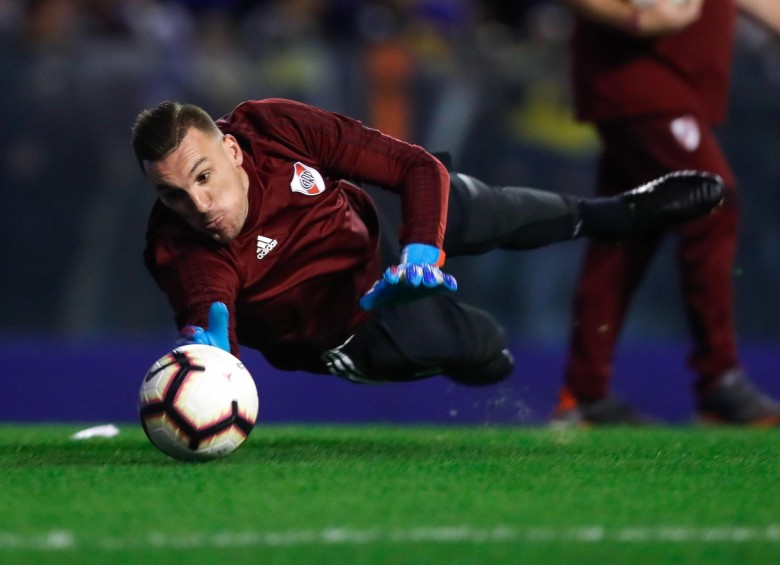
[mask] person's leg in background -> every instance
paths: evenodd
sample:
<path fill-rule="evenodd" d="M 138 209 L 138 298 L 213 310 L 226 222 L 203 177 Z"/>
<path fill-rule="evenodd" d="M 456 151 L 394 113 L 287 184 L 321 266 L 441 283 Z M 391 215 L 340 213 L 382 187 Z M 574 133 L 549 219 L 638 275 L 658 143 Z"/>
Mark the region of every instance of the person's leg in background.
<path fill-rule="evenodd" d="M 572 325 L 564 385 L 559 403 L 553 418 L 557 422 L 579 423 L 583 419 L 592 424 L 637 424 L 645 422 L 646 418 L 610 394 L 614 353 L 631 300 L 662 240 L 664 232 L 659 229 L 636 237 L 614 241 L 593 240 L 589 243 L 582 265 L 573 302 Z M 597 196 L 613 196 L 623 187 L 643 183 L 654 177 L 652 173 L 645 174 L 626 166 L 620 152 L 614 153 L 610 144 L 611 136 L 602 131 L 604 148 L 599 164 L 597 179 Z M 617 141 L 617 147 L 622 148 L 623 144 Z"/>
<path fill-rule="evenodd" d="M 614 194 L 624 186 L 643 182 L 674 170 L 694 169 L 712 172 L 723 177 L 727 190 L 724 204 L 706 216 L 678 226 L 678 264 L 687 318 L 694 344 L 689 364 L 697 377 L 697 393 L 709 392 L 714 395 L 711 407 L 724 422 L 751 423 L 780 416 L 780 409 L 753 389 L 739 368 L 734 324 L 732 275 L 737 236 L 737 202 L 734 178 L 712 131 L 707 127 L 701 127 L 693 117 L 685 116 L 686 135 L 674 135 L 673 118 L 661 117 L 619 121 L 600 128 L 604 149 L 600 165 L 598 193 L 605 195 Z M 609 392 L 614 352 L 631 300 L 663 236 L 658 232 L 612 244 L 593 242 L 586 254 L 574 302 L 572 333 L 561 398 L 553 419 L 562 422 L 601 424 L 637 424 L 646 421 L 643 417 Z M 721 391 L 720 382 L 731 382 L 730 391 Z M 708 408 L 699 401 L 699 410 Z"/>

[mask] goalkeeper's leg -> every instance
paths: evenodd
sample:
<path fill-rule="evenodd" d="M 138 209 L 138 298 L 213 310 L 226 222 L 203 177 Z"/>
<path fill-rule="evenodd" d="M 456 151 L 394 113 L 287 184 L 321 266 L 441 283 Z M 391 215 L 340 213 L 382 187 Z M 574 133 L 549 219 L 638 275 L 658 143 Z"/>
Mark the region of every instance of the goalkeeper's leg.
<path fill-rule="evenodd" d="M 699 217 L 708 213 L 723 201 L 724 187 L 720 177 L 691 170 L 667 175 L 644 185 L 611 197 L 578 198 L 553 192 L 523 187 L 504 187 L 490 186 L 474 177 L 458 173 L 452 173 L 449 211 L 444 248 L 449 256 L 483 253 L 494 248 L 522 250 L 535 248 L 584 236 L 612 239 L 630 237 L 647 230 Z"/>
<path fill-rule="evenodd" d="M 520 249 L 531 249 L 562 241 L 571 240 L 575 235 L 580 215 L 577 199 L 562 194 L 523 187 L 507 187 L 491 186 L 474 177 L 459 173 L 452 173 L 447 226 L 444 245 L 445 252 L 450 256 L 479 254 L 497 248 Z"/>
<path fill-rule="evenodd" d="M 372 319 L 367 322 L 345 344 L 326 353 L 323 358 L 330 372 L 355 382 L 367 383 L 412 381 L 436 375 L 445 375 L 458 382 L 471 385 L 484 385 L 496 383 L 509 376 L 513 368 L 513 359 L 506 347 L 505 332 L 495 319 L 485 311 L 458 302 L 444 296 L 435 297 L 378 309 Z"/>

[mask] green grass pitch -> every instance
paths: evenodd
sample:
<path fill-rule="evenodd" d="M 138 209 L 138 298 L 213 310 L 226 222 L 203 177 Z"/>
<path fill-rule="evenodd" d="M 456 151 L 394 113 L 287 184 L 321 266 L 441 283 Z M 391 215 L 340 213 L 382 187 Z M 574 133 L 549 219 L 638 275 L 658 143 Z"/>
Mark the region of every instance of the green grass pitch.
<path fill-rule="evenodd" d="M 117 437 L 74 441 L 69 437 L 83 425 L 5 425 L 0 428 L 0 564 L 156 564 L 247 563 L 270 564 L 576 563 L 580 564 L 649 563 L 780 563 L 780 438 L 774 430 L 680 428 L 571 430 L 519 427 L 270 426 L 259 423 L 246 443 L 227 459 L 203 464 L 186 464 L 169 459 L 151 446 L 138 425 L 125 424 Z"/>

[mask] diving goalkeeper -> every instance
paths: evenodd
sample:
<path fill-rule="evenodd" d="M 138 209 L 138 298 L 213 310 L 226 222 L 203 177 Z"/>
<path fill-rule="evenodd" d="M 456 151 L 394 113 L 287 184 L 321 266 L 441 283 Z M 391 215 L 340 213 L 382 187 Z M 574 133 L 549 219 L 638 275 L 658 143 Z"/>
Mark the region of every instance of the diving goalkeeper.
<path fill-rule="evenodd" d="M 198 106 L 168 101 L 140 112 L 133 127 L 132 140 L 136 159 L 158 195 L 148 222 L 145 265 L 170 302 L 182 341 L 213 344 L 238 355 L 240 346 L 258 349 L 275 368 L 336 375 L 357 382 L 408 381 L 441 374 L 463 384 L 482 385 L 504 380 L 514 368 L 502 328 L 491 314 L 457 300 L 455 279 L 445 271 L 445 257 L 486 253 L 491 249 L 524 250 L 583 237 L 620 239 L 664 223 L 677 222 L 707 214 L 723 200 L 721 178 L 704 172 L 675 172 L 613 197 L 581 199 L 537 189 L 491 186 L 469 175 L 449 171 L 441 161 L 422 148 L 391 137 L 347 117 L 290 100 L 268 99 L 241 103 L 229 114 L 216 121 Z"/>

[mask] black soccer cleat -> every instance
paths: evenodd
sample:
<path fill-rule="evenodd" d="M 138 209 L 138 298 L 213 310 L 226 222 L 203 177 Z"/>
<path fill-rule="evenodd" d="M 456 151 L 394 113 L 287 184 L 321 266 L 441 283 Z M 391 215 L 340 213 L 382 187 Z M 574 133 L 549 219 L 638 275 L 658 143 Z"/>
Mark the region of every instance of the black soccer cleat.
<path fill-rule="evenodd" d="M 670 173 L 619 195 L 629 208 L 635 229 L 643 229 L 662 226 L 669 223 L 676 223 L 697 218 L 705 215 L 723 203 L 725 191 L 724 183 L 720 176 L 700 171 L 685 170 Z"/>

